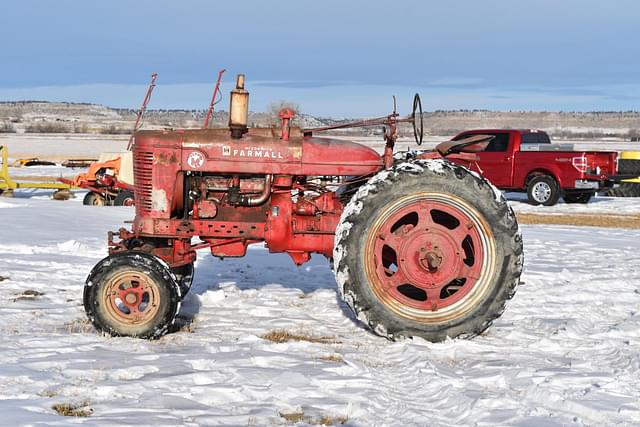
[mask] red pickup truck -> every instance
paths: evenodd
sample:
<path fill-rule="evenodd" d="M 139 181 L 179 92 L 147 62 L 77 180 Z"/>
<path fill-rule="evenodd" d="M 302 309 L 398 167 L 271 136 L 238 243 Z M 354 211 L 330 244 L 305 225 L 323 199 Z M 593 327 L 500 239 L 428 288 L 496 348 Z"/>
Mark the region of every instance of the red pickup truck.
<path fill-rule="evenodd" d="M 455 136 L 452 141 L 458 141 L 477 135 L 487 135 L 493 137 L 483 150 L 477 153 L 477 161 L 467 165 L 488 179 L 500 189 L 511 191 L 526 191 L 530 202 L 537 205 L 554 205 L 562 195 L 566 203 L 587 203 L 596 191 L 611 188 L 616 181 L 617 163 L 617 152 L 573 151 L 572 146 L 565 144 L 552 144 L 548 135 L 544 131 L 527 130 L 482 129 L 465 131 Z"/>

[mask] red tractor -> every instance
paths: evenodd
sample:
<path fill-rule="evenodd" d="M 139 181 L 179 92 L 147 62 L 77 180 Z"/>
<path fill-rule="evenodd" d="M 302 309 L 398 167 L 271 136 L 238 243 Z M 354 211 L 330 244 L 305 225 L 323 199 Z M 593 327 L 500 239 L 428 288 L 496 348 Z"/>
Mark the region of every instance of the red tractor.
<path fill-rule="evenodd" d="M 291 126 L 292 110 L 281 110 L 281 129 L 247 128 L 248 93 L 244 88 L 244 76 L 240 75 L 231 96 L 229 129 L 209 129 L 136 132 L 133 146 L 136 214 L 132 227 L 109 234 L 109 256 L 99 262 L 88 276 L 84 290 L 84 308 L 94 327 L 111 335 L 156 338 L 168 332 L 191 285 L 197 249 L 208 248 L 215 257 L 244 257 L 249 244 L 264 242 L 270 252 L 286 252 L 298 266 L 317 252 L 331 261 L 341 295 L 357 317 L 375 333 L 390 339 L 417 336 L 433 341 L 478 335 L 500 316 L 519 283 L 523 260 L 522 242 L 515 216 L 502 195 L 485 179 L 459 165 L 448 162 L 443 156 L 472 156 L 479 138 L 448 144 L 437 152 L 393 154 L 398 122 L 411 122 L 417 143 L 422 143 L 422 107 L 416 94 L 412 115 L 402 119 L 397 114 L 338 127 L 384 125 L 386 145 L 383 156 L 363 145 L 313 135 L 329 128 L 301 129 Z"/>

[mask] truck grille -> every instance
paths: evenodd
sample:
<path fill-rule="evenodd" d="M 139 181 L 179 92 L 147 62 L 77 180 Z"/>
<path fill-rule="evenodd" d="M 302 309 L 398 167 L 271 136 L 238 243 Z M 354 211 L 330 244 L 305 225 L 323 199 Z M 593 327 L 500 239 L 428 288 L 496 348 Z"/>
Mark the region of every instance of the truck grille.
<path fill-rule="evenodd" d="M 153 162 L 154 157 L 152 152 L 142 151 L 136 151 L 134 155 L 134 168 L 135 190 L 136 208 L 137 214 L 142 214 L 151 212 L 152 208 L 152 194 L 153 182 L 152 178 Z"/>

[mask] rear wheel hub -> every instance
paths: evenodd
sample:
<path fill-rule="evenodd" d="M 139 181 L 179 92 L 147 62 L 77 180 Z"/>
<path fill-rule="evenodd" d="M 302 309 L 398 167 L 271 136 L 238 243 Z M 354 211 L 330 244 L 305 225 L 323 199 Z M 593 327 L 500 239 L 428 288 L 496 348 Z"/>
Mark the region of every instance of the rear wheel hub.
<path fill-rule="evenodd" d="M 367 270 L 375 292 L 383 302 L 401 314 L 415 316 L 415 311 L 432 312 L 454 305 L 471 293 L 481 276 L 483 263 L 486 256 L 486 241 L 481 237 L 485 236 L 482 225 L 471 211 L 453 203 L 416 196 L 399 206 L 391 206 L 377 222 L 377 230 L 367 245 L 373 250 L 374 256 L 367 258 L 372 261 Z"/>

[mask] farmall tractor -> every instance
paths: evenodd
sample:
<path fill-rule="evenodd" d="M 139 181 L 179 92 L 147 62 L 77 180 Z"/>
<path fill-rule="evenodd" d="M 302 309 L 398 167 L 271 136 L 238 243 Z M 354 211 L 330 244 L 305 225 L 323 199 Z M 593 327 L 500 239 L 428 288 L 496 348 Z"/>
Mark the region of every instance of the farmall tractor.
<path fill-rule="evenodd" d="M 422 107 L 416 94 L 412 115 L 402 119 L 395 111 L 389 116 L 335 127 L 384 125 L 386 146 L 382 155 L 367 146 L 313 135 L 330 128 L 302 129 L 291 126 L 292 110 L 280 111 L 281 129 L 247 128 L 248 96 L 241 74 L 231 94 L 229 129 L 137 131 L 133 148 L 136 215 L 131 229 L 109 234 L 109 256 L 98 263 L 87 278 L 84 294 L 85 311 L 96 328 L 111 335 L 156 338 L 170 331 L 181 304 L 191 285 L 197 249 L 209 248 L 215 257 L 243 257 L 249 244 L 264 242 L 270 252 L 286 252 L 297 266 L 307 262 L 313 254 L 322 254 L 331 262 L 340 293 L 359 321 L 377 334 L 392 339 L 417 336 L 436 342 L 449 337 L 472 337 L 481 333 L 504 311 L 506 301 L 513 296 L 522 270 L 522 243 L 515 215 L 499 191 L 483 178 L 442 157 L 454 156 L 472 161 L 480 139 L 441 144 L 436 151 L 393 154 L 398 122 L 411 122 L 418 145 L 422 142 Z"/>

